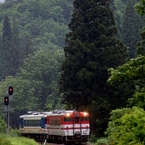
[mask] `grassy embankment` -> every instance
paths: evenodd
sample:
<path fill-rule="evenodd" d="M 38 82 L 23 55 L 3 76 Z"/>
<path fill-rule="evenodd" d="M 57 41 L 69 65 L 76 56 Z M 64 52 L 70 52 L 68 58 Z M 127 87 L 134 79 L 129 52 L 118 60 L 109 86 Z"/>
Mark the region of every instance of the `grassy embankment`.
<path fill-rule="evenodd" d="M 28 139 L 23 137 L 13 137 L 4 135 L 0 135 L 0 145 L 37 145 L 39 144 L 32 139 Z"/>

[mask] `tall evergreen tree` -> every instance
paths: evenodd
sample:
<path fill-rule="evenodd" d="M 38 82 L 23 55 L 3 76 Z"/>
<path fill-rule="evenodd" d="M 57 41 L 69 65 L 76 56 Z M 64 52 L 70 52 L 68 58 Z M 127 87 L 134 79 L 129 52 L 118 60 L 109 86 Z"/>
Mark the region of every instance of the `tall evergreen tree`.
<path fill-rule="evenodd" d="M 12 55 L 13 57 L 12 41 L 12 35 L 11 26 L 8 16 L 6 15 L 4 19 L 3 25 L 3 29 L 1 30 L 3 31 L 2 38 L 2 44 L 0 54 L 0 78 L 3 79 L 6 77 L 4 76 L 12 75 L 11 68 L 13 67 L 11 61 Z"/>
<path fill-rule="evenodd" d="M 85 109 L 89 111 L 91 115 L 92 127 L 91 129 L 94 134 L 101 136 L 106 129 L 107 125 L 107 121 L 111 107 L 112 91 L 107 83 L 108 75 L 107 69 L 111 67 L 115 67 L 122 64 L 126 61 L 127 55 L 127 50 L 125 46 L 115 37 L 114 37 L 117 32 L 114 21 L 113 14 L 109 7 L 109 0 L 74 0 L 74 10 L 71 21 L 69 24 L 69 27 L 72 31 L 66 35 L 66 40 L 67 46 L 64 47 L 65 54 L 65 58 L 62 67 L 62 71 L 60 83 L 60 90 L 63 96 L 63 103 L 67 104 L 68 108 L 79 109 Z"/>
<path fill-rule="evenodd" d="M 121 33 L 122 35 L 122 39 L 124 43 L 129 49 L 129 56 L 130 58 L 134 58 L 136 54 L 136 44 L 139 39 L 139 30 L 141 27 L 141 22 L 139 16 L 135 10 L 134 5 L 135 4 L 134 0 L 129 0 L 126 7 L 124 15 L 122 29 Z"/>
<path fill-rule="evenodd" d="M 12 30 L 12 45 L 14 53 L 13 54 L 11 61 L 12 61 L 13 69 L 13 75 L 14 75 L 18 72 L 20 65 L 20 51 L 21 53 L 20 44 L 20 40 L 19 35 L 18 24 L 15 17 L 14 19 L 13 17 Z"/>
<path fill-rule="evenodd" d="M 4 21 L 3 26 L 2 43 L 0 57 L 1 62 L 0 67 L 1 69 L 0 78 L 3 79 L 7 76 L 9 75 L 14 76 L 18 71 L 20 64 L 20 43 L 19 36 L 18 25 L 15 18 L 13 20 L 12 27 L 11 29 L 11 25 L 8 17 L 6 14 Z"/>

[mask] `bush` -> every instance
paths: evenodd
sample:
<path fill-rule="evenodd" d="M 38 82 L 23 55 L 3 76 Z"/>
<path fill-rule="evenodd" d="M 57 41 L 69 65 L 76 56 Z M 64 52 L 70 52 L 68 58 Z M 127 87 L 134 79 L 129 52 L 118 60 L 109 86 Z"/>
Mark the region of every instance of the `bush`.
<path fill-rule="evenodd" d="M 95 143 L 96 142 L 96 138 L 95 135 L 91 135 L 89 139 L 90 144 L 91 143 Z"/>
<path fill-rule="evenodd" d="M 17 129 L 10 129 L 10 136 L 14 137 L 21 136 L 20 133 L 21 132 Z"/>
<path fill-rule="evenodd" d="M 97 140 L 95 144 L 96 145 L 109 145 L 108 140 L 107 138 L 101 138 Z"/>
<path fill-rule="evenodd" d="M 6 125 L 3 119 L 0 117 L 0 134 L 6 133 Z"/>
<path fill-rule="evenodd" d="M 144 131 L 145 125 L 145 113 L 144 109 L 139 108 L 135 107 L 131 108 L 126 108 L 114 110 L 111 113 L 111 118 L 110 116 L 111 121 L 108 124 L 107 132 L 106 132 L 108 136 L 109 144 L 112 145 L 132 145 L 144 145 L 145 143 L 145 129 Z"/>

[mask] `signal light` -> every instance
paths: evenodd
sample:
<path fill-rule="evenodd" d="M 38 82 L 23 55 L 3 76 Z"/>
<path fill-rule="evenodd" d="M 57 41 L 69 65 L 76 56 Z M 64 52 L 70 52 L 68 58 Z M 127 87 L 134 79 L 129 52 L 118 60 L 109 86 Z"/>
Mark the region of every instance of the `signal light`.
<path fill-rule="evenodd" d="M 9 98 L 10 97 L 6 96 L 4 98 L 4 105 L 8 105 L 9 103 Z"/>
<path fill-rule="evenodd" d="M 9 86 L 8 90 L 8 94 L 11 95 L 13 94 L 13 87 L 11 86 Z"/>

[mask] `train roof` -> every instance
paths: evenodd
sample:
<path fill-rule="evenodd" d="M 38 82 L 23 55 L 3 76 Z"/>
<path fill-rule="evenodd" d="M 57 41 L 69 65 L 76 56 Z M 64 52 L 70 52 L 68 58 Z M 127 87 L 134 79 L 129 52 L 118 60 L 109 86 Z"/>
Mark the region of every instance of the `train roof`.
<path fill-rule="evenodd" d="M 32 111 L 28 111 L 28 113 L 20 116 L 20 118 L 33 118 L 31 117 L 35 118 L 46 117 L 53 112 L 40 112 Z"/>
<path fill-rule="evenodd" d="M 74 112 L 75 116 L 80 116 L 81 114 L 86 114 L 87 116 L 90 115 L 86 112 L 77 111 L 73 110 L 54 110 L 54 112 L 53 110 L 51 115 L 51 113 L 47 116 L 49 117 L 50 116 L 59 116 L 68 115 L 68 113 L 71 114 L 73 114 Z M 84 116 L 85 115 L 83 115 L 83 116 Z"/>
<path fill-rule="evenodd" d="M 28 111 L 28 114 L 22 115 L 21 114 L 20 118 L 40 118 L 50 116 L 61 116 L 66 114 L 67 113 L 73 113 L 74 112 L 75 113 L 80 111 L 70 110 L 53 110 L 55 111 L 45 112 L 40 112 L 32 111 Z"/>

